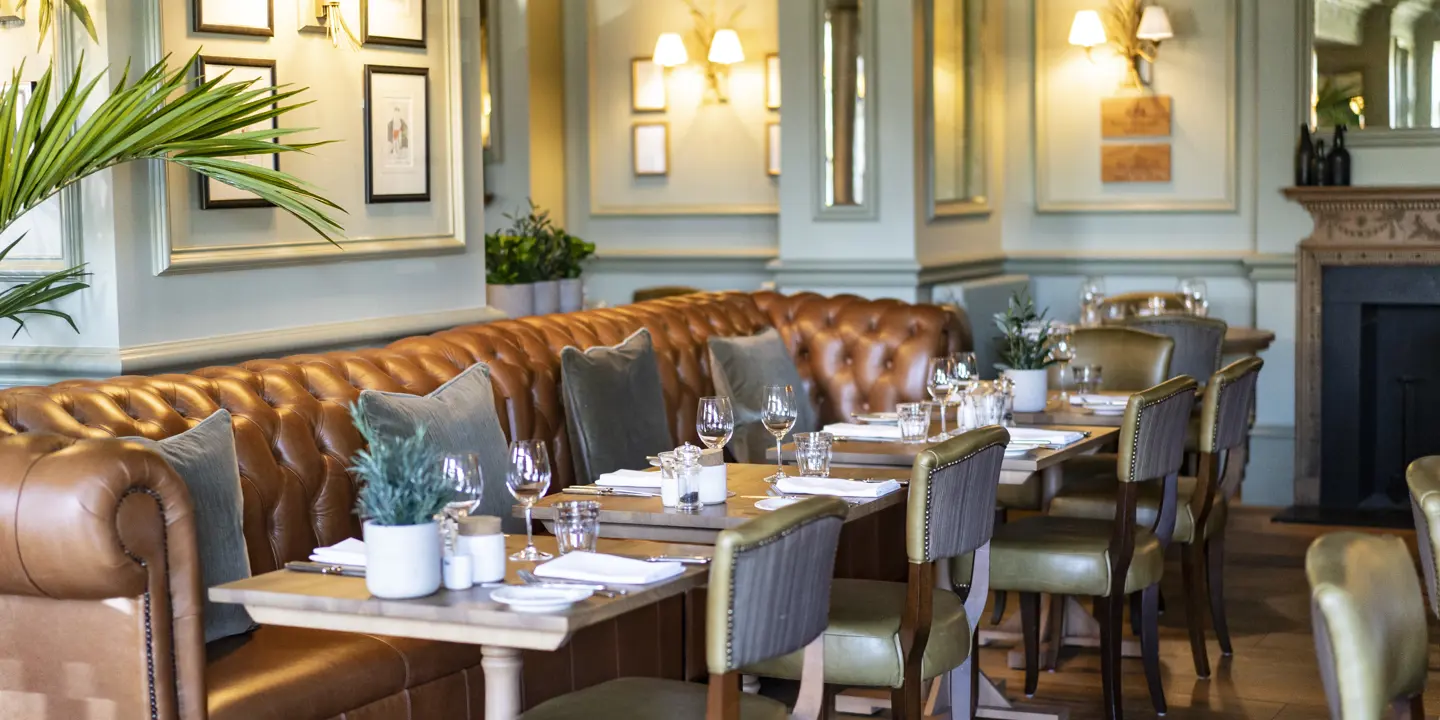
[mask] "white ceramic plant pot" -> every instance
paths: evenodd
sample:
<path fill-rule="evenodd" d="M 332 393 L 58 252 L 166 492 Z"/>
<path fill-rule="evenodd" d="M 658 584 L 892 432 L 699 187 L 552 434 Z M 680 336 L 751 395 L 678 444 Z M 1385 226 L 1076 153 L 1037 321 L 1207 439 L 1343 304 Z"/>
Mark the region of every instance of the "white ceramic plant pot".
<path fill-rule="evenodd" d="M 366 550 L 366 587 L 373 596 L 388 599 L 401 599 L 422 597 L 435 593 L 441 585 L 441 547 L 438 523 L 404 526 L 381 526 L 365 521 L 363 531 Z"/>
<path fill-rule="evenodd" d="M 1006 369 L 1003 374 L 1012 381 L 1014 394 L 1012 407 L 1015 412 L 1038 412 L 1043 411 L 1047 404 L 1047 373 L 1046 369 L 1030 370 Z"/>
<path fill-rule="evenodd" d="M 559 299 L 560 311 L 565 313 L 576 312 L 583 309 L 583 285 L 580 278 L 559 280 Z"/>
<path fill-rule="evenodd" d="M 560 288 L 558 280 L 548 280 L 534 283 L 534 315 L 545 315 L 560 312 Z"/>
<path fill-rule="evenodd" d="M 531 284 L 487 284 L 487 302 L 493 308 L 502 312 L 510 318 L 517 318 L 529 316 L 535 314 L 534 309 L 535 291 Z"/>

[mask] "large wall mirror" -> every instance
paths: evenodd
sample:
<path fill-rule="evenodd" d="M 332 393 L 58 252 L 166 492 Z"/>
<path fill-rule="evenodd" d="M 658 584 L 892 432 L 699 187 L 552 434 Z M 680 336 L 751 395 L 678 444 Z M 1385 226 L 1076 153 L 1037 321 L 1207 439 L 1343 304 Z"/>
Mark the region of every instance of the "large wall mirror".
<path fill-rule="evenodd" d="M 497 163 L 501 160 L 499 131 L 498 82 L 497 62 L 499 57 L 496 41 L 499 14 L 498 10 L 499 0 L 480 0 L 480 48 L 481 134 L 486 164 Z"/>
<path fill-rule="evenodd" d="M 1311 62 L 1302 64 L 1303 107 L 1311 125 L 1327 129 L 1343 124 L 1350 128 L 1349 140 L 1355 145 L 1440 144 L 1440 21 L 1440 4 L 1432 0 L 1306 0 L 1303 43 Z"/>
<path fill-rule="evenodd" d="M 928 199 L 930 218 L 988 212 L 985 167 L 983 61 L 983 0 L 928 0 L 925 4 L 926 145 L 929 170 Z"/>
<path fill-rule="evenodd" d="M 868 218 L 876 215 L 874 159 L 876 144 L 874 63 L 875 51 L 874 6 L 879 0 L 817 0 L 820 33 L 819 84 L 820 89 L 819 168 L 818 218 Z"/>

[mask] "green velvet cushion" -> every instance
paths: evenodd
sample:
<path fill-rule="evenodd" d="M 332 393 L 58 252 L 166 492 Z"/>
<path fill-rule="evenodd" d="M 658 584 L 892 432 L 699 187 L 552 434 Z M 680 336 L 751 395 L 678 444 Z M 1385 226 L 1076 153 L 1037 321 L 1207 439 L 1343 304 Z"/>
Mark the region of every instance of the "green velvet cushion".
<path fill-rule="evenodd" d="M 1061 489 L 1053 499 L 1048 512 L 1053 516 L 1111 520 L 1115 518 L 1118 481 L 1112 475 L 1108 478 L 1101 475 L 1065 480 Z M 1194 522 L 1204 498 L 1196 497 L 1197 477 L 1180 476 L 1177 483 L 1177 510 L 1172 541 L 1189 544 L 1194 541 Z M 1164 483 L 1150 482 L 1138 485 L 1136 521 L 1139 526 L 1152 527 L 1157 519 Z M 1217 497 L 1207 521 L 1207 528 L 1203 537 L 1209 537 L 1223 528 L 1226 512 L 1225 501 Z"/>
<path fill-rule="evenodd" d="M 649 467 L 648 456 L 674 448 L 657 361 L 649 332 L 642 328 L 616 346 L 596 346 L 583 351 L 568 346 L 561 351 L 562 397 L 578 483 L 592 483 L 599 475 L 621 469 L 643 469 Z"/>
<path fill-rule="evenodd" d="M 728 447 L 737 461 L 744 463 L 766 463 L 766 451 L 774 446 L 774 437 L 761 424 L 761 412 L 765 387 L 775 385 L 790 385 L 794 390 L 798 407 L 797 418 L 791 433 L 819 430 L 818 416 L 795 365 L 778 331 L 771 328 L 751 337 L 712 337 L 708 339 L 711 361 L 711 373 L 717 395 L 730 396 L 735 420 L 735 432 Z"/>
<path fill-rule="evenodd" d="M 898 635 L 907 591 L 906 584 L 871 580 L 837 579 L 833 581 L 828 628 L 825 632 L 825 682 L 838 685 L 872 687 L 900 687 L 903 679 Z M 921 674 L 923 679 L 933 678 L 960 665 L 970 654 L 970 631 L 963 604 L 955 594 L 947 590 L 935 590 L 933 598 L 932 628 L 922 662 Z M 796 680 L 800 678 L 804 649 L 781 657 L 746 666 L 745 673 Z"/>
<path fill-rule="evenodd" d="M 251 573 L 243 527 L 243 498 L 231 417 L 228 411 L 221 409 L 185 432 L 159 441 L 135 438 L 161 455 L 182 479 L 189 490 L 194 511 L 198 555 L 204 588 L 249 578 Z M 207 595 L 203 605 L 203 625 L 205 642 L 248 632 L 256 625 L 242 605 L 211 602 Z"/>
<path fill-rule="evenodd" d="M 1114 521 L 1046 516 L 1034 516 L 1006 523 L 996 527 L 991 543 L 990 589 L 997 590 L 1105 597 L 1109 595 L 1111 574 L 1108 548 L 1114 529 Z M 1148 529 L 1136 527 L 1134 556 L 1125 583 L 1126 595 L 1144 588 L 1161 580 L 1164 558 L 1158 539 Z"/>
<path fill-rule="evenodd" d="M 707 686 L 703 684 L 660 679 L 630 677 L 613 680 L 546 701 L 521 715 L 521 720 L 661 720 L 702 719 L 706 717 Z M 749 693 L 740 693 L 740 715 L 743 720 L 787 720 L 789 713 L 786 707 L 776 700 Z"/>

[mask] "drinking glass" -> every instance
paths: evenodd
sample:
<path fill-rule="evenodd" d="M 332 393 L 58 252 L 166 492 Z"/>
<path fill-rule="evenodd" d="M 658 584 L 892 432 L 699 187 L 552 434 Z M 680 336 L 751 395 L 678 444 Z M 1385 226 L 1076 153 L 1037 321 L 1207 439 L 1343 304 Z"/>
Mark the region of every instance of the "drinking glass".
<path fill-rule="evenodd" d="M 697 433 L 705 446 L 710 449 L 723 448 L 732 437 L 734 430 L 734 420 L 731 402 L 727 396 L 707 396 L 700 399 L 697 414 L 696 427 Z"/>
<path fill-rule="evenodd" d="M 833 435 L 823 432 L 795 433 L 794 440 L 796 447 L 796 464 L 801 477 L 829 477 Z"/>
<path fill-rule="evenodd" d="M 512 561 L 538 561 L 553 558 L 551 554 L 538 550 L 533 544 L 533 528 L 532 517 L 533 505 L 547 492 L 551 478 L 550 462 L 545 442 L 541 440 L 519 440 L 511 443 L 509 451 L 509 466 L 506 479 L 507 487 L 514 498 L 523 505 L 525 512 L 525 522 L 527 533 L 527 544 L 525 548 L 509 557 Z"/>
<path fill-rule="evenodd" d="M 1092 394 L 1100 391 L 1102 380 L 1102 365 L 1080 365 L 1072 368 L 1077 392 L 1083 395 Z"/>
<path fill-rule="evenodd" d="M 554 507 L 556 513 L 555 534 L 558 550 L 561 556 L 573 551 L 595 551 L 598 536 L 600 503 L 591 499 L 557 502 Z"/>
<path fill-rule="evenodd" d="M 776 438 L 777 454 L 777 473 L 767 480 L 776 482 L 785 477 L 781 454 L 783 438 L 795 424 L 798 414 L 798 408 L 793 387 L 788 385 L 765 386 L 761 415 L 762 425 Z"/>
<path fill-rule="evenodd" d="M 1148 316 L 1157 316 L 1165 314 L 1167 308 L 1165 298 L 1160 295 L 1152 295 L 1147 299 L 1146 306 L 1142 314 Z"/>
<path fill-rule="evenodd" d="M 1190 314 L 1202 317 L 1206 316 L 1208 312 L 1207 290 L 1205 282 L 1199 278 L 1185 278 L 1180 280 L 1177 289 L 1182 298 L 1185 308 Z"/>
<path fill-rule="evenodd" d="M 479 455 L 474 453 L 455 453 L 444 455 L 441 460 L 441 470 L 452 490 L 452 496 L 443 509 L 441 523 L 445 549 L 454 553 L 460 520 L 479 508 L 483 492 L 482 476 Z"/>
<path fill-rule="evenodd" d="M 1083 307 L 1101 304 L 1106 296 L 1105 284 L 1103 278 L 1096 276 L 1091 276 L 1084 278 L 1082 282 L 1080 293 L 1081 305 Z"/>
<path fill-rule="evenodd" d="M 1103 322 L 1103 313 L 1100 304 L 1083 305 L 1082 307 L 1079 322 L 1080 327 L 1095 327 L 1100 326 Z"/>
<path fill-rule="evenodd" d="M 1062 324 L 1055 324 L 1051 328 L 1050 356 L 1059 367 L 1057 372 L 1059 380 L 1058 398 L 1062 406 L 1068 405 L 1069 395 L 1067 391 L 1068 383 L 1068 365 L 1074 358 L 1074 351 L 1071 326 Z"/>
<path fill-rule="evenodd" d="M 923 402 L 897 403 L 896 409 L 902 441 L 906 443 L 917 443 L 924 442 L 928 433 L 929 423 L 929 411 Z"/>
<path fill-rule="evenodd" d="M 941 430 L 940 434 L 942 438 L 948 434 L 946 430 L 946 405 L 955 386 L 954 373 L 952 369 L 953 364 L 950 357 L 936 357 L 929 360 L 927 368 L 926 383 L 926 389 L 933 402 L 940 407 Z"/>

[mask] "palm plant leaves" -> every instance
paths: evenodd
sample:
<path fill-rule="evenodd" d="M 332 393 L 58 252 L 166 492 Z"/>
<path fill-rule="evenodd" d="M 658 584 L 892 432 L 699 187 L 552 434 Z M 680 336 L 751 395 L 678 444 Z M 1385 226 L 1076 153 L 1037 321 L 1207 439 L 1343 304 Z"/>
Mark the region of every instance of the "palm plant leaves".
<path fill-rule="evenodd" d="M 53 22 L 56 13 L 55 0 L 37 0 L 39 6 L 38 27 L 38 44 L 42 46 L 50 26 Z M 81 0 L 64 0 L 65 5 L 83 25 L 91 39 L 98 42 L 96 30 L 91 16 L 88 10 Z"/>
<path fill-rule="evenodd" d="M 10 319 L 16 323 L 15 336 L 26 327 L 24 315 L 37 315 L 56 317 L 64 320 L 74 331 L 79 332 L 78 326 L 70 315 L 61 311 L 38 307 L 89 287 L 87 283 L 77 281 L 87 275 L 82 265 L 46 275 L 29 282 L 12 286 L 0 293 L 0 318 Z M 0 263 L 23 239 L 23 235 L 0 251 Z"/>

